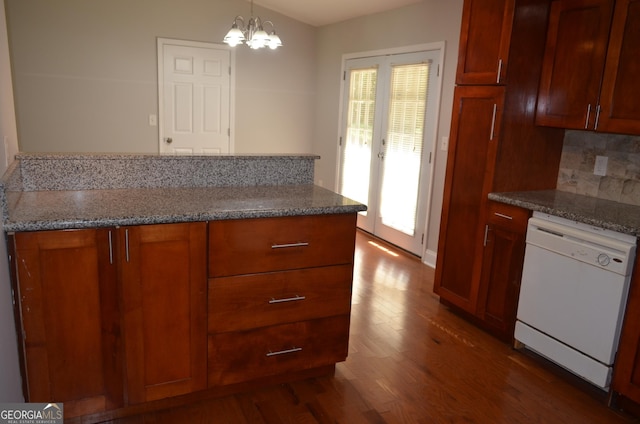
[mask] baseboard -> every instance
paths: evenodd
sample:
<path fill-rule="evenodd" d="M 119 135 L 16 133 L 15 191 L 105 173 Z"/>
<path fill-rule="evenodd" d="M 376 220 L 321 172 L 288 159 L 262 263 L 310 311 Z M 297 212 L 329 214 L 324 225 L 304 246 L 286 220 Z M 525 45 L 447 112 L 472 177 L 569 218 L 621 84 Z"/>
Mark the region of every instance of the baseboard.
<path fill-rule="evenodd" d="M 427 265 L 433 268 L 436 266 L 437 252 L 435 251 L 430 250 L 426 250 L 422 259 L 422 262 Z"/>

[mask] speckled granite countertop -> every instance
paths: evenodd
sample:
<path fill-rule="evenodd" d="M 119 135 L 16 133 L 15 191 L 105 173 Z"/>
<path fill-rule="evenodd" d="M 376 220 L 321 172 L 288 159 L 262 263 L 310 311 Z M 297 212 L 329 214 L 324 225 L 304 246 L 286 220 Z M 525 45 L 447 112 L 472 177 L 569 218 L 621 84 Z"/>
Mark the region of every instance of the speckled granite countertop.
<path fill-rule="evenodd" d="M 2 178 L 0 191 L 4 226 L 6 232 L 68 229 L 163 223 L 341 213 L 354 213 L 366 210 L 366 206 L 326 189 L 313 184 L 314 161 L 320 157 L 313 155 L 262 155 L 177 157 L 173 156 L 110 154 L 19 154 Z"/>
<path fill-rule="evenodd" d="M 55 191 L 44 191 L 9 193 L 7 197 L 9 205 L 7 218 L 4 223 L 5 232 L 104 227 L 109 226 L 216 220 L 225 219 L 270 217 L 339 213 L 353 213 L 365 210 L 365 206 L 321 187 L 310 185 L 289 186 L 219 187 L 132 189 Z"/>
<path fill-rule="evenodd" d="M 544 190 L 540 191 L 532 191 L 501 193 L 489 193 L 489 199 L 499 202 L 521 207 L 529 210 L 542 212 L 572 220 L 640 237 L 640 206 L 633 205 L 555 190 Z"/>

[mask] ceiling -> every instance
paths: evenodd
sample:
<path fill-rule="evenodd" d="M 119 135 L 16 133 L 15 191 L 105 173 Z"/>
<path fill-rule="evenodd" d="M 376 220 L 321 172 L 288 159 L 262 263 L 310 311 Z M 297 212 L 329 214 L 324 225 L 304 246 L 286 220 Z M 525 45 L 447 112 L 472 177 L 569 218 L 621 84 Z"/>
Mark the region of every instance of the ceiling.
<path fill-rule="evenodd" d="M 321 26 L 339 22 L 358 17 L 390 10 L 419 2 L 423 0 L 254 0 L 255 4 L 269 9 L 302 22 L 315 26 Z"/>

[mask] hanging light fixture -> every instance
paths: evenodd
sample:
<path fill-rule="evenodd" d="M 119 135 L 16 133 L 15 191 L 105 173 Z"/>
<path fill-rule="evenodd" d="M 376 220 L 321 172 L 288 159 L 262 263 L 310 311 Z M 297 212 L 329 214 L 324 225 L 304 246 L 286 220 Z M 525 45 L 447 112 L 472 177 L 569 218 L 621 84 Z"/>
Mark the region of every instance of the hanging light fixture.
<path fill-rule="evenodd" d="M 271 50 L 283 45 L 278 35 L 276 34 L 274 24 L 270 21 L 262 21 L 260 17 L 253 17 L 253 0 L 251 0 L 251 15 L 246 25 L 243 17 L 239 15 L 235 17 L 231 28 L 224 38 L 223 41 L 230 46 L 235 46 L 244 42 L 252 49 L 259 49 L 268 46 Z M 267 33 L 262 26 L 271 25 L 271 32 Z"/>

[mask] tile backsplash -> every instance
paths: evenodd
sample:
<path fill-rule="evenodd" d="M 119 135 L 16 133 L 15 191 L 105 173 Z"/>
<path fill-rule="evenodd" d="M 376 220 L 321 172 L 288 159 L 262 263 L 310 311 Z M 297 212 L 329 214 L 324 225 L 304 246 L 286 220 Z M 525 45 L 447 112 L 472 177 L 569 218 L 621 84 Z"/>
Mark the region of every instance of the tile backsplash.
<path fill-rule="evenodd" d="M 557 185 L 558 190 L 636 205 L 640 205 L 640 136 L 634 136 L 567 130 L 565 135 Z M 606 176 L 594 175 L 596 156 L 604 156 L 608 158 Z"/>

